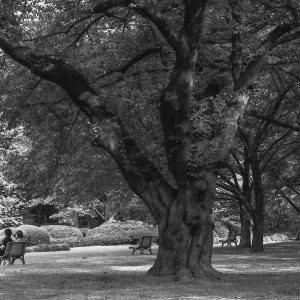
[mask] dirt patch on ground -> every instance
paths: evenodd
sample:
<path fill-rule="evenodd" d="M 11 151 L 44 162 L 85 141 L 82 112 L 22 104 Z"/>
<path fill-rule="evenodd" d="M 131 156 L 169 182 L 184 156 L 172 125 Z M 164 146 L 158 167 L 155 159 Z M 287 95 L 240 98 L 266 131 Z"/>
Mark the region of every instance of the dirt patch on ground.
<path fill-rule="evenodd" d="M 158 248 L 154 248 L 154 255 L 138 255 L 132 256 L 128 246 L 107 246 L 97 247 L 75 248 L 65 252 L 27 253 L 25 257 L 26 265 L 17 264 L 12 266 L 0 266 L 0 282 L 1 286 L 0 295 L 1 300 L 11 299 L 15 300 L 22 299 L 140 299 L 256 299 L 300 299 L 300 242 L 292 241 L 287 243 L 267 244 L 265 254 L 255 254 L 235 248 L 214 248 L 213 264 L 215 268 L 225 274 L 224 278 L 220 281 L 211 283 L 195 280 L 189 283 L 181 283 L 175 282 L 170 278 L 160 278 L 145 276 L 146 272 L 154 262 Z"/>

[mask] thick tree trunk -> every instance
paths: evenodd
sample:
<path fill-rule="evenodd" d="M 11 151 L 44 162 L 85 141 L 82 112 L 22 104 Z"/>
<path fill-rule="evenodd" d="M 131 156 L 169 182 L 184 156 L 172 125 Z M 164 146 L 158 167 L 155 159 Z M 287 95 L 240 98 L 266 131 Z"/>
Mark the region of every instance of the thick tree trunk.
<path fill-rule="evenodd" d="M 257 253 L 263 252 L 264 251 L 263 242 L 263 236 L 264 232 L 263 227 L 263 218 L 262 214 L 255 214 L 253 221 L 253 235 L 251 251 Z"/>
<path fill-rule="evenodd" d="M 215 270 L 211 264 L 213 241 L 213 229 L 214 225 L 210 217 L 211 208 L 215 197 L 215 176 L 210 174 L 206 176 L 205 180 L 201 182 L 198 181 L 190 186 L 179 190 L 177 197 L 170 208 L 168 216 L 162 220 L 159 226 L 159 248 L 157 258 L 154 265 L 149 271 L 149 275 L 164 276 L 175 275 L 178 280 L 187 280 L 193 277 L 207 279 L 220 278 L 220 273 Z M 204 181 L 206 185 L 204 188 Z"/>
<path fill-rule="evenodd" d="M 240 208 L 240 212 L 241 228 L 241 237 L 239 247 L 244 248 L 251 248 L 251 224 L 250 220 L 243 210 L 243 209 Z"/>

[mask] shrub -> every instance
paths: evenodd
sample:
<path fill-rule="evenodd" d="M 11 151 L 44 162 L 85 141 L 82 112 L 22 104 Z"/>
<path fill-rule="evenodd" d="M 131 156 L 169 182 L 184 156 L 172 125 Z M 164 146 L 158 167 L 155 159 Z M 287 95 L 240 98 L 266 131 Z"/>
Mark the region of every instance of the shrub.
<path fill-rule="evenodd" d="M 140 239 L 143 236 L 147 235 L 158 236 L 158 231 L 157 227 L 144 223 L 140 221 L 130 220 L 122 222 L 111 219 L 109 221 L 96 228 L 87 231 L 86 237 L 81 240 L 80 245 L 108 245 L 127 244 Z"/>
<path fill-rule="evenodd" d="M 223 224 L 219 222 L 215 222 L 215 226 L 214 231 L 218 235 L 219 239 L 226 239 L 229 231 Z"/>
<path fill-rule="evenodd" d="M 78 228 L 70 226 L 60 225 L 47 225 L 42 227 L 49 233 L 50 237 L 56 239 L 60 239 L 72 237 L 76 237 L 79 239 L 83 237 L 82 232 Z"/>
<path fill-rule="evenodd" d="M 31 247 L 27 247 L 26 250 L 27 254 L 29 252 L 41 252 L 41 248 L 38 246 L 29 246 Z"/>
<path fill-rule="evenodd" d="M 43 244 L 49 244 L 50 242 L 50 236 L 47 231 L 43 228 L 31 225 L 21 225 L 21 226 L 17 228 L 17 230 L 19 229 L 23 231 L 24 232 L 25 231 L 28 237 L 27 242 L 28 240 L 29 245 L 37 245 L 42 243 Z"/>
<path fill-rule="evenodd" d="M 26 248 L 26 253 L 35 252 L 40 252 L 57 251 L 66 251 L 70 250 L 70 246 L 68 243 L 64 243 L 62 244 L 49 245 L 47 244 L 42 244 L 34 246 L 30 246 Z"/>
<path fill-rule="evenodd" d="M 50 251 L 59 251 L 60 249 L 59 244 L 50 244 L 49 247 L 50 247 Z"/>
<path fill-rule="evenodd" d="M 145 235 L 159 236 L 158 235 L 158 231 L 157 227 L 144 223 L 140 221 L 130 220 L 122 222 L 111 219 L 107 222 L 96 228 L 92 229 L 87 232 L 87 236 L 95 235 L 100 234 L 104 231 L 107 232 L 111 231 L 115 232 L 119 232 L 119 234 L 122 234 L 135 240 L 140 238 Z"/>
<path fill-rule="evenodd" d="M 284 241 L 288 240 L 288 236 L 284 234 L 283 234 L 276 233 L 272 235 L 273 241 Z"/>
<path fill-rule="evenodd" d="M 39 247 L 40 247 L 40 251 L 42 252 L 46 252 L 50 251 L 50 247 L 49 244 L 40 244 Z"/>
<path fill-rule="evenodd" d="M 130 238 L 125 235 L 118 232 L 111 232 L 113 233 L 103 231 L 101 234 L 90 235 L 82 238 L 80 241 L 79 245 L 82 246 L 106 245 L 115 245 L 128 244 L 131 242 L 131 238 Z"/>
<path fill-rule="evenodd" d="M 79 228 L 79 229 L 81 232 L 84 238 L 86 235 L 88 230 L 89 232 L 90 228 Z"/>
<path fill-rule="evenodd" d="M 63 251 L 67 251 L 70 250 L 71 247 L 69 243 L 63 243 L 59 246 L 61 246 L 61 250 Z"/>
<path fill-rule="evenodd" d="M 55 244 L 68 243 L 71 247 L 75 247 L 78 246 L 80 239 L 77 237 L 70 237 L 68 238 L 60 238 L 56 239 L 54 238 L 50 238 L 50 244 Z"/>
<path fill-rule="evenodd" d="M 270 236 L 264 236 L 264 242 L 267 243 L 273 242 L 272 241 L 271 239 Z"/>
<path fill-rule="evenodd" d="M 50 236 L 50 243 L 53 244 L 69 243 L 72 247 L 77 246 L 78 246 L 79 241 L 83 236 L 81 230 L 75 227 L 62 225 L 46 225 L 48 226 L 43 226 Z"/>

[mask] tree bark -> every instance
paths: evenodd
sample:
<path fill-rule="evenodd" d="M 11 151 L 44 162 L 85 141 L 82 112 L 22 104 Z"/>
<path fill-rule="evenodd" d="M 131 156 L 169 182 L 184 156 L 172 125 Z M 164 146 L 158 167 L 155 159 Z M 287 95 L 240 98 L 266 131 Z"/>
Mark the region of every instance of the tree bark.
<path fill-rule="evenodd" d="M 259 253 L 264 251 L 263 242 L 263 236 L 264 232 L 263 227 L 263 217 L 261 213 L 256 213 L 253 220 L 253 235 L 251 251 L 257 253 Z"/>
<path fill-rule="evenodd" d="M 239 247 L 242 248 L 251 248 L 251 224 L 250 220 L 242 208 L 240 208 L 240 212 L 241 230 L 241 237 Z"/>
<path fill-rule="evenodd" d="M 250 248 L 251 246 L 251 222 L 249 218 L 240 203 L 240 210 L 241 232 L 241 236 L 240 245 L 238 245 L 242 248 Z M 244 146 L 244 167 L 242 175 L 243 175 L 243 193 L 245 201 L 250 205 L 246 207 L 251 207 L 251 198 L 252 190 L 250 187 L 250 171 L 249 156 L 249 152 L 246 146 Z M 251 214 L 252 210 L 248 212 Z"/>
<path fill-rule="evenodd" d="M 205 279 L 213 279 L 220 278 L 220 273 L 215 270 L 211 265 L 211 261 L 213 242 L 213 232 L 214 224 L 210 218 L 210 213 L 215 197 L 215 191 L 216 179 L 214 174 L 206 174 L 203 182 L 199 181 L 191 183 L 190 185 L 179 190 L 176 198 L 168 211 L 168 215 L 159 223 L 159 248 L 157 258 L 154 265 L 149 271 L 149 275 L 162 276 L 166 276 L 175 275 L 178 280 L 185 281 L 193 277 Z M 203 189 L 204 181 L 207 187 Z"/>
<path fill-rule="evenodd" d="M 251 162 L 253 180 L 254 188 L 255 206 L 255 210 L 253 216 L 253 235 L 252 246 L 251 251 L 259 253 L 264 251 L 263 242 L 263 236 L 264 206 L 264 197 L 262 181 L 261 173 L 258 160 L 255 156 Z"/>

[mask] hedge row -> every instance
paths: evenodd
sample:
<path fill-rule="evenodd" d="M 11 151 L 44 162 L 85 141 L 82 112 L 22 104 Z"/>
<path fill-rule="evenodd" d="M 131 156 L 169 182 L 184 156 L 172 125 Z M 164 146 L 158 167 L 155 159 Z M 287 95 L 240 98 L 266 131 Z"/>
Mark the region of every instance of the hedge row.
<path fill-rule="evenodd" d="M 24 234 L 25 238 L 29 245 L 48 244 L 50 244 L 50 236 L 49 234 L 44 228 L 31 225 L 22 225 L 16 228 L 9 228 L 12 230 L 13 234 L 15 234 L 17 230 L 22 230 L 23 234 Z M 4 229 L 0 231 L 0 240 L 1 240 L 5 237 L 4 232 L 5 229 Z"/>
<path fill-rule="evenodd" d="M 101 234 L 97 234 L 84 237 L 80 240 L 79 245 L 80 246 L 93 246 L 100 245 L 98 246 L 109 245 L 115 245 L 130 244 L 132 240 L 131 239 L 131 238 L 117 232 L 110 233 L 106 233 L 102 232 Z"/>
<path fill-rule="evenodd" d="M 111 219 L 107 222 L 98 227 L 87 231 L 86 236 L 80 241 L 79 246 L 105 245 L 115 245 L 128 244 L 133 242 L 145 235 L 150 235 L 158 237 L 158 229 L 151 225 L 138 221 L 130 220 L 122 222 Z"/>
<path fill-rule="evenodd" d="M 127 221 L 123 222 L 117 221 L 109 221 L 104 224 L 94 229 L 87 230 L 85 238 L 79 229 L 69 226 L 55 225 L 40 227 L 29 225 L 23 225 L 17 228 L 12 228 L 13 234 L 20 228 L 24 233 L 30 246 L 38 245 L 34 251 L 50 251 L 69 250 L 67 249 L 61 249 L 63 245 L 68 245 L 68 247 L 83 246 L 108 245 L 116 245 L 129 244 L 137 240 L 144 235 L 150 235 L 158 237 L 158 231 L 156 227 L 137 221 Z M 228 230 L 221 222 L 216 222 L 214 232 L 213 231 L 214 244 L 218 243 L 220 239 L 227 238 Z M 271 236 L 264 236 L 264 243 L 289 240 L 286 235 L 277 233 Z M 4 230 L 0 230 L 0 240 L 4 239 Z"/>
<path fill-rule="evenodd" d="M 63 244 L 41 244 L 39 245 L 26 247 L 26 253 L 33 252 L 41 252 L 58 251 L 66 251 L 70 250 L 70 244 L 66 243 L 61 243 Z"/>
<path fill-rule="evenodd" d="M 48 225 L 40 227 L 43 228 L 49 233 L 50 237 L 51 238 L 55 239 L 68 238 L 73 237 L 82 238 L 83 236 L 82 232 L 78 228 L 70 226 L 60 225 Z"/>
<path fill-rule="evenodd" d="M 50 237 L 50 243 L 53 244 L 69 243 L 72 247 L 78 246 L 80 240 L 83 236 L 81 230 L 75 227 L 62 225 L 47 225 L 42 227 L 49 233 Z"/>

